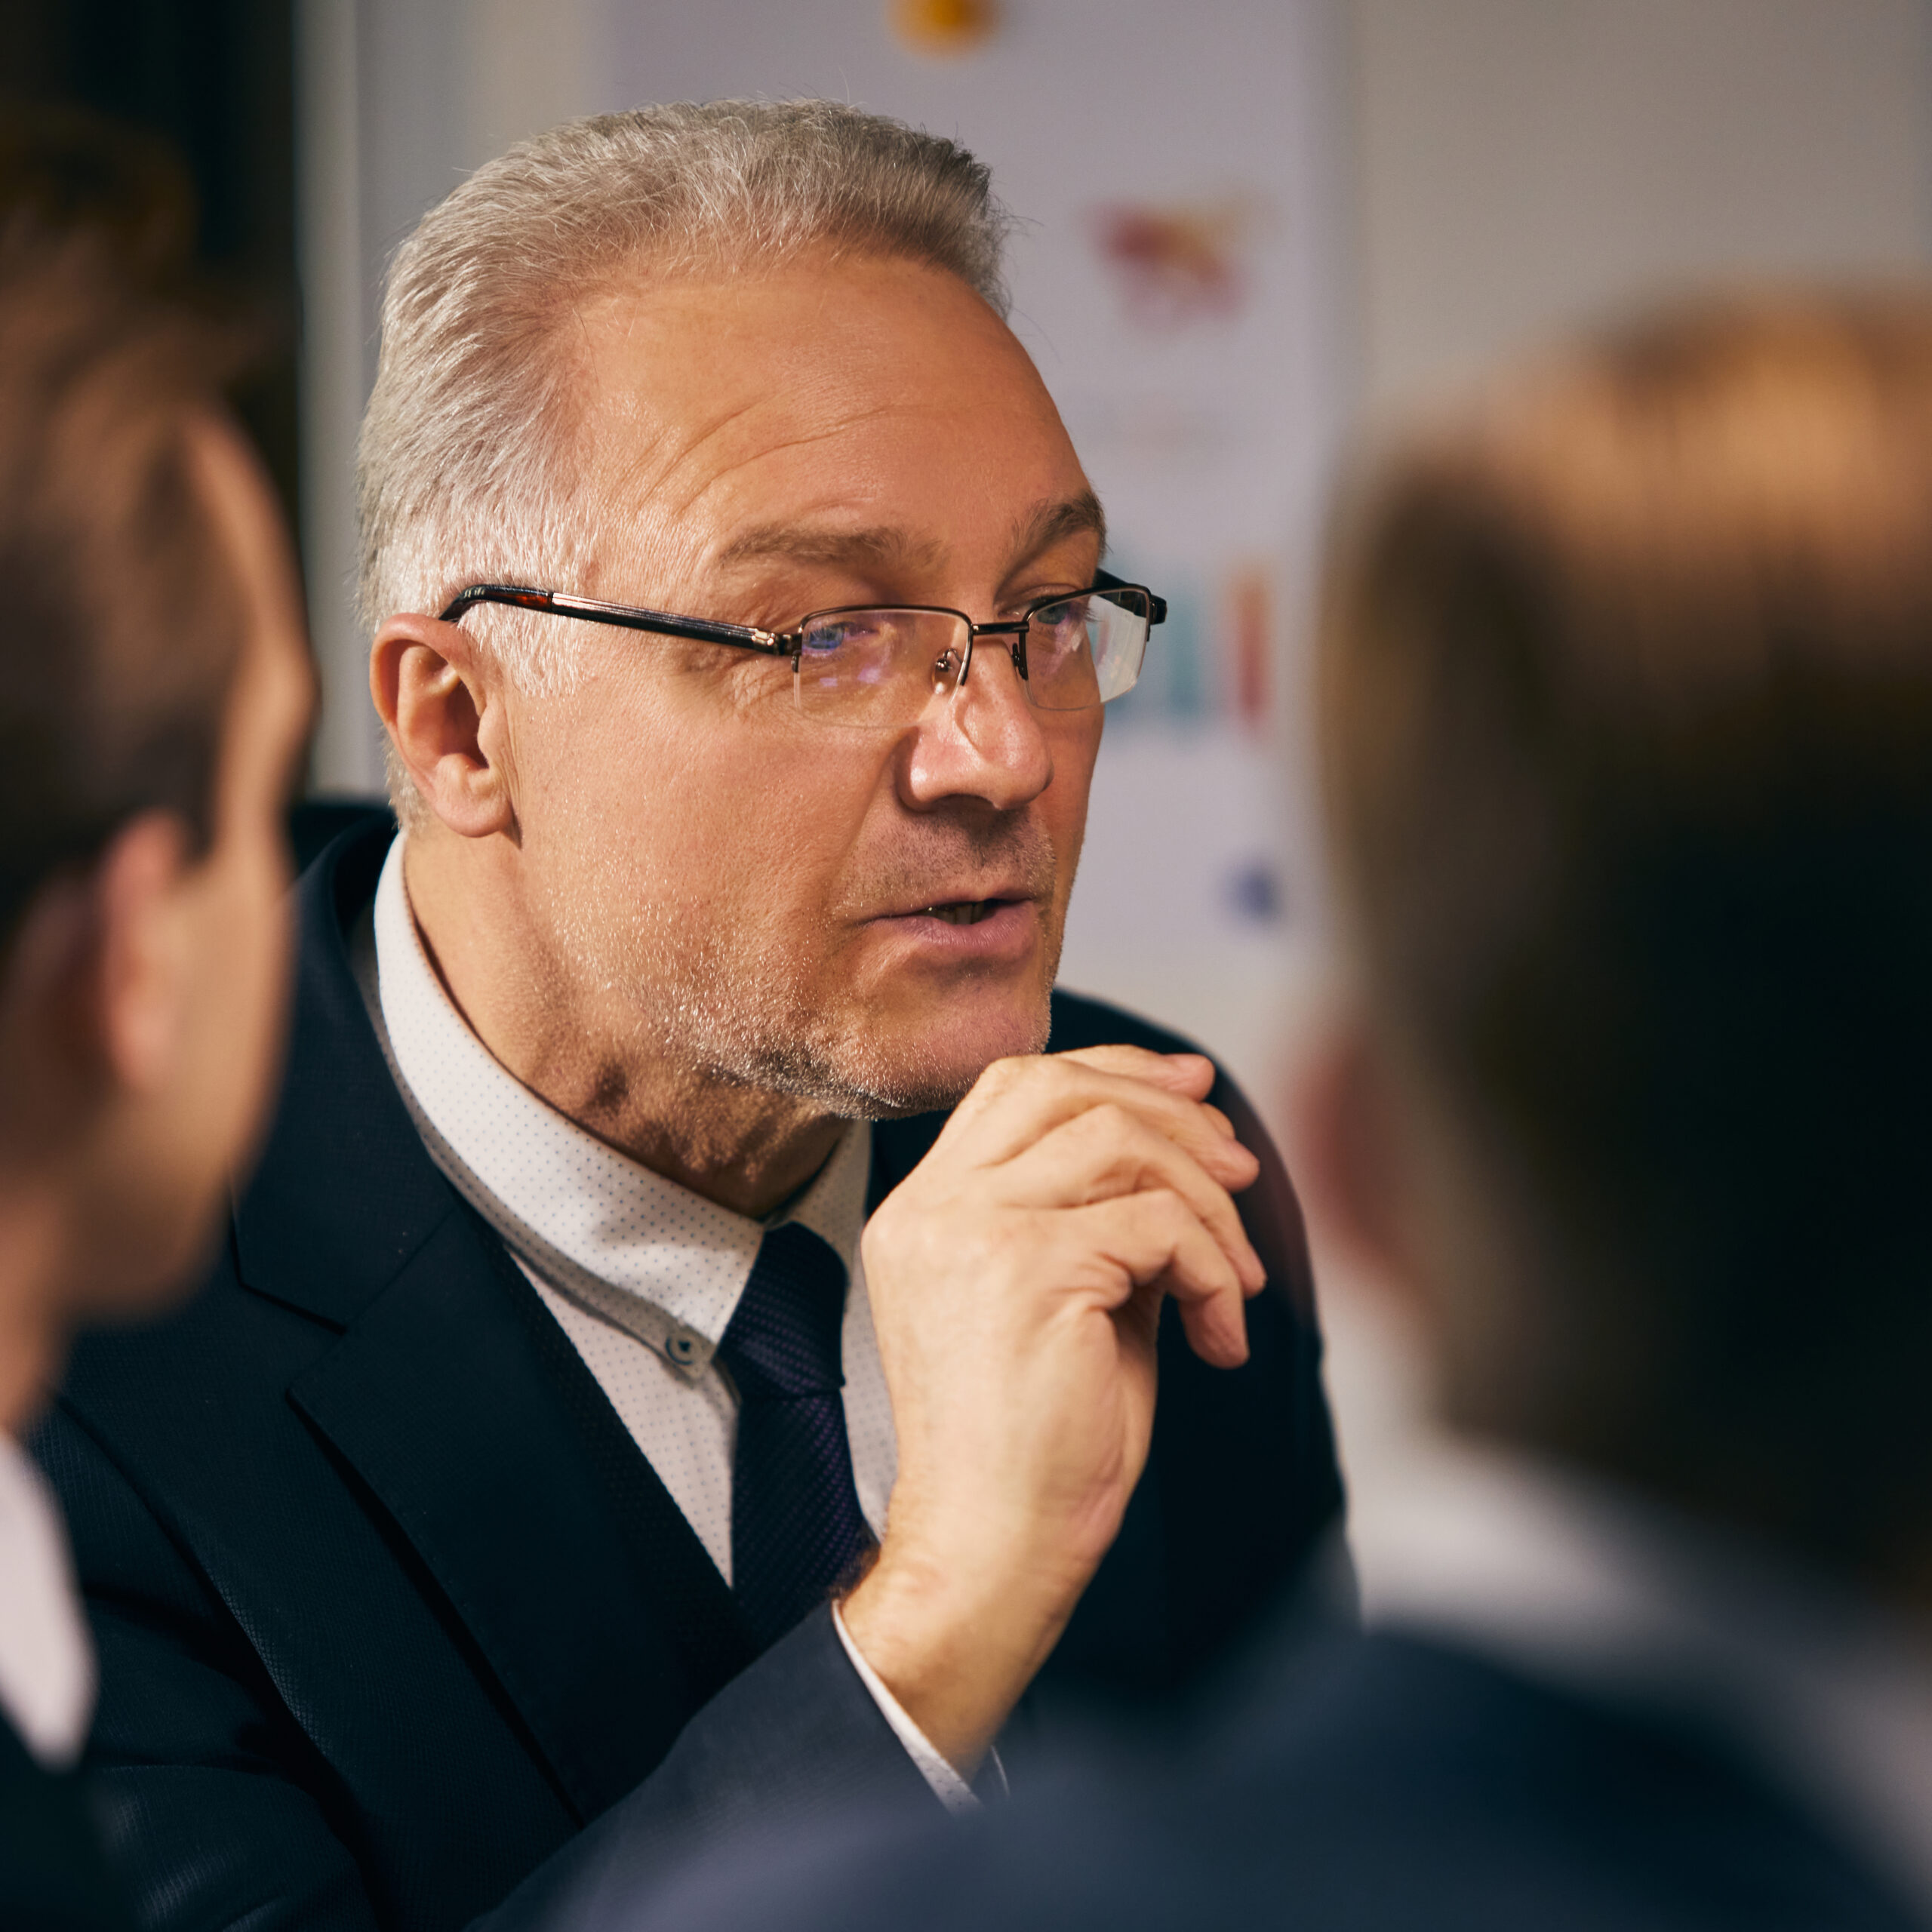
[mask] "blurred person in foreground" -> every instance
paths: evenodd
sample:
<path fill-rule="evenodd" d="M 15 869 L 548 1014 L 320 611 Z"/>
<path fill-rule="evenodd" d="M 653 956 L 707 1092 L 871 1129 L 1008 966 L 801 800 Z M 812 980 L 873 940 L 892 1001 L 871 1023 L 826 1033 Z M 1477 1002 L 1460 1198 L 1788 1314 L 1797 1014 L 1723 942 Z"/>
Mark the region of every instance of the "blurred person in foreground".
<path fill-rule="evenodd" d="M 561 1886 L 590 1820 L 648 1863 L 723 1826 L 889 1794 L 933 1814 L 976 1805 L 1067 1707 L 1148 1709 L 1211 1665 L 1328 1532 L 1340 1507 L 1297 1208 L 1253 1110 L 1206 1060 L 1145 1022 L 1052 989 L 1106 701 L 1137 675 L 1158 600 L 1102 574 L 1103 517 L 1040 378 L 1002 318 L 1002 216 L 982 167 L 954 144 L 831 103 L 646 109 L 558 128 L 482 169 L 426 217 L 394 263 L 360 461 L 372 690 L 389 737 L 395 808 L 349 829 L 303 877 L 294 1038 L 278 1116 L 207 1294 L 173 1322 L 81 1349 L 41 1446 L 69 1510 L 103 1660 L 94 1759 L 121 1825 L 116 1847 L 149 1925 L 437 1928 L 463 1924 L 534 1872 Z"/>
<path fill-rule="evenodd" d="M 1932 1924 L 1932 299 L 1749 301 L 1667 315 L 1589 342 L 1401 450 L 1356 503 L 1332 581 L 1318 699 L 1327 802 L 1350 967 L 1347 1010 L 1299 1095 L 1312 1211 L 1356 1247 L 1407 1305 L 1425 1341 L 1445 1445 L 1355 1521 L 1368 1633 L 1272 1656 L 1177 1767 L 980 1822 L 950 1844 L 749 1847 L 657 1897 L 613 1883 L 585 1927 L 1224 1927 L 1501 1928 L 1899 1928 Z"/>
<path fill-rule="evenodd" d="M 58 1515 L 18 1440 L 40 1411 L 75 1324 L 150 1314 L 193 1283 L 221 1226 L 229 1177 L 263 1124 L 286 1001 L 288 871 L 280 820 L 306 725 L 309 684 L 291 561 L 264 478 L 220 399 L 235 356 L 224 331 L 137 294 L 84 238 L 60 246 L 10 197 L 0 204 L 0 1924 L 31 1932 L 122 1924 L 77 1764 L 94 1700 L 94 1662 Z"/>

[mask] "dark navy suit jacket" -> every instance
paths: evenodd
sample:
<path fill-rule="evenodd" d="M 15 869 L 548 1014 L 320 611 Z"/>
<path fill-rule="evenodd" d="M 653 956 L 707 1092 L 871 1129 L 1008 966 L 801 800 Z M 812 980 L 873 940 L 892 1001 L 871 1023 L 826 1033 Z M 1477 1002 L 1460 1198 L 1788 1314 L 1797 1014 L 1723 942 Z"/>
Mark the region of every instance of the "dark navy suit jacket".
<path fill-rule="evenodd" d="M 1669 1709 L 1614 1704 L 1527 1678 L 1454 1647 L 1379 1635 L 1297 1645 L 1239 1695 L 1184 1758 L 1134 1777 L 1118 1767 L 959 1825 L 850 1823 L 840 1832 L 762 1834 L 675 1875 L 633 1870 L 591 1897 L 570 1932 L 1924 1932 L 1928 1921 L 1855 1850 L 1727 1743 Z M 492 1923 L 491 1932 L 534 1932 L 518 1901 Z"/>
<path fill-rule="evenodd" d="M 129 1932 L 125 1906 L 109 1876 L 82 1783 L 75 1776 L 54 1774 L 42 1768 L 4 1718 L 0 1718 L 0 1925 L 8 1932 Z"/>
<path fill-rule="evenodd" d="M 351 974 L 345 936 L 371 896 L 391 832 L 386 815 L 346 831 L 303 877 L 297 1009 L 285 1090 L 268 1145 L 205 1293 L 160 1327 L 85 1341 L 36 1447 L 66 1510 L 103 1663 L 103 1694 L 90 1761 L 106 1796 L 112 1847 L 146 1927 L 333 1927 L 442 1932 L 491 1906 L 626 1795 L 632 1839 L 687 1847 L 727 1823 L 886 1797 L 934 1803 L 844 1657 L 825 1611 L 759 1657 L 718 1572 L 565 1337 L 494 1235 L 431 1164 L 392 1081 Z M 1226 1648 L 1335 1520 L 1340 1503 L 1299 1218 L 1286 1177 L 1246 1103 L 1223 1081 L 1214 1096 L 1265 1162 L 1241 1208 L 1272 1285 L 1251 1308 L 1251 1361 L 1232 1374 L 1203 1367 L 1166 1329 L 1153 1453 L 1123 1527 L 1040 1683 L 1008 1754 L 1023 1776 L 1028 1726 L 1050 1735 L 1069 1709 L 1156 1703 Z M 1090 1001 L 1056 998 L 1054 1044 L 1180 1042 Z M 911 1170 L 942 1124 L 937 1115 L 875 1130 L 874 1198 Z"/>

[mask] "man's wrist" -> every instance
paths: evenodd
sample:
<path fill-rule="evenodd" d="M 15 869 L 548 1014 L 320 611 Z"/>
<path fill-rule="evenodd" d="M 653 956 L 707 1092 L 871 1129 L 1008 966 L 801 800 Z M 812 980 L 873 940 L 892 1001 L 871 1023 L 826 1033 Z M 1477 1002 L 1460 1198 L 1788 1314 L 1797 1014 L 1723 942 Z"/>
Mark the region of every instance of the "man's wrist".
<path fill-rule="evenodd" d="M 860 1649 L 844 1623 L 841 1604 L 835 1601 L 831 1611 L 834 1629 L 848 1659 L 888 1724 L 935 1795 L 949 1813 L 959 1816 L 980 1809 L 980 1801 L 971 1786 L 912 1720 Z"/>
<path fill-rule="evenodd" d="M 894 1549 L 889 1538 L 873 1568 L 839 1606 L 848 1637 L 903 1709 L 963 1778 L 972 1777 L 1008 1716 L 1054 1647 L 1079 1594 L 1057 1580 L 1032 1578 L 1011 1570 Z"/>

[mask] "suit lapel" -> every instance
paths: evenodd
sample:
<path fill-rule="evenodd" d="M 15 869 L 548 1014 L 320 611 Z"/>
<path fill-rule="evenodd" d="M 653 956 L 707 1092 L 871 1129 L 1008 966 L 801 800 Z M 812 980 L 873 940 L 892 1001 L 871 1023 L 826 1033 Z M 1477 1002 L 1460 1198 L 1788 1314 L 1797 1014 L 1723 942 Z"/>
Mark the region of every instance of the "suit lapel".
<path fill-rule="evenodd" d="M 342 1339 L 291 1384 L 289 1398 L 367 1486 L 429 1574 L 574 1810 L 592 1817 L 648 1774 L 690 1716 L 751 1658 L 729 1592 L 703 1546 L 501 1244 L 432 1167 L 395 1091 L 349 971 L 342 928 L 371 890 L 386 841 L 365 836 L 332 851 L 303 882 L 303 962 L 284 1113 L 237 1219 L 237 1252 L 245 1285 L 343 1329 Z"/>
<path fill-rule="evenodd" d="M 450 1218 L 331 1352 L 291 1386 L 291 1398 L 369 1486 L 429 1571 L 521 1715 L 580 1817 L 592 1817 L 653 1769 L 689 1717 L 747 1660 L 729 1593 L 684 1519 L 633 1447 L 635 1521 L 622 1521 L 611 1484 L 540 1355 L 518 1297 L 535 1297 L 467 1209 Z M 652 1547 L 656 1567 L 638 1561 L 640 1543 Z"/>

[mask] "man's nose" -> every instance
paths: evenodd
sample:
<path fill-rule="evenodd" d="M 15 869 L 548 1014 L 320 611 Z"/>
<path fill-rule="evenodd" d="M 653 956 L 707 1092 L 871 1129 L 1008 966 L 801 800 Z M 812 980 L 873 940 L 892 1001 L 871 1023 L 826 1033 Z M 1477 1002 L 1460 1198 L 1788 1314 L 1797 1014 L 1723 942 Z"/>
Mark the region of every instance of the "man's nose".
<path fill-rule="evenodd" d="M 951 797 L 974 796 L 1001 811 L 1020 808 L 1044 792 L 1054 775 L 1053 758 L 1038 712 L 1029 699 L 1007 644 L 989 639 L 976 645 L 967 678 L 929 712 L 918 729 L 906 774 L 909 803 L 925 806 Z"/>

